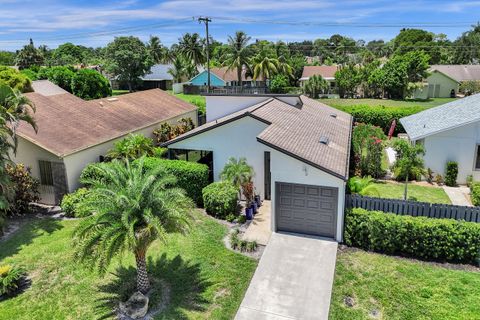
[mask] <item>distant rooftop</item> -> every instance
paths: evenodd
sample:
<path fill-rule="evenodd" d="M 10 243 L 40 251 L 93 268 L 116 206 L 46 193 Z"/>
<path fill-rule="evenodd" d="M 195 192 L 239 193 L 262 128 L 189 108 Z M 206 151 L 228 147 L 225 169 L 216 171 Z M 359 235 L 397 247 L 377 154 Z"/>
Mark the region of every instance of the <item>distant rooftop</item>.
<path fill-rule="evenodd" d="M 32 82 L 32 87 L 34 91 L 35 92 L 44 96 L 51 96 L 60 94 L 64 94 L 68 93 L 68 92 L 55 84 L 48 80 L 37 80 Z"/>
<path fill-rule="evenodd" d="M 144 76 L 140 78 L 145 81 L 156 81 L 169 80 L 173 80 L 173 76 L 167 71 L 174 66 L 170 65 L 172 64 L 157 64 L 153 66 L 152 66 L 150 71 L 152 72 L 145 75 Z"/>
<path fill-rule="evenodd" d="M 480 80 L 480 65 L 432 65 L 429 70 L 436 70 L 450 77 L 457 81 L 467 81 L 472 80 L 476 81 Z"/>

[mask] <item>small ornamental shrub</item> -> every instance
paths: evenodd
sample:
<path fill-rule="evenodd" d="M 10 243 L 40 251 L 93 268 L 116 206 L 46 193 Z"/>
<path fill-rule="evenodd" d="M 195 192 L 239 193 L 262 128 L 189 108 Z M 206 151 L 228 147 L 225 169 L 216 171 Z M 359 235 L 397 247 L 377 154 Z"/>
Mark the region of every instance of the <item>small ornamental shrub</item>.
<path fill-rule="evenodd" d="M 376 211 L 369 211 L 358 208 L 347 210 L 345 226 L 345 243 L 350 246 L 358 247 L 364 249 L 389 254 L 398 254 L 422 259 L 465 263 L 478 264 L 480 252 L 480 224 L 471 222 L 459 221 L 452 219 L 439 219 L 424 217 L 403 216 Z"/>
<path fill-rule="evenodd" d="M 237 222 L 240 224 L 244 224 L 247 220 L 245 215 L 240 215 L 239 217 L 238 215 Z"/>
<path fill-rule="evenodd" d="M 469 188 L 471 188 L 471 186 L 473 183 L 474 182 L 473 175 L 468 175 L 466 178 L 466 183 Z"/>
<path fill-rule="evenodd" d="M 442 175 L 438 174 L 436 174 L 434 180 L 438 185 L 442 185 L 443 183 L 443 179 Z"/>
<path fill-rule="evenodd" d="M 0 267 L 0 297 L 8 295 L 14 294 L 16 290 L 18 290 L 21 281 L 24 276 L 24 272 L 21 268 L 11 265 L 4 265 Z"/>
<path fill-rule="evenodd" d="M 6 171 L 13 185 L 12 200 L 7 211 L 7 215 L 13 216 L 14 215 L 20 215 L 28 213 L 31 211 L 30 204 L 32 202 L 36 202 L 40 200 L 39 187 L 39 182 L 37 178 L 32 177 L 30 169 L 21 164 L 14 165 L 6 165 Z"/>
<path fill-rule="evenodd" d="M 204 206 L 208 214 L 209 214 L 221 219 L 225 219 L 229 214 L 235 214 L 236 210 L 237 202 L 237 197 L 238 193 L 236 188 L 229 182 L 222 181 L 220 182 L 215 182 L 205 187 L 202 192 L 203 194 L 203 198 Z"/>
<path fill-rule="evenodd" d="M 352 106 L 346 106 L 339 108 L 342 110 L 352 115 L 357 123 L 358 122 L 374 125 L 380 127 L 387 135 L 393 121 L 396 120 L 396 126 L 394 131 L 394 135 L 406 132 L 399 121 L 400 118 L 405 117 L 422 111 L 425 109 L 419 106 L 409 107 L 390 107 L 380 106 L 358 105 L 354 105 Z"/>
<path fill-rule="evenodd" d="M 445 180 L 445 184 L 448 186 L 452 186 L 450 187 L 456 186 L 457 183 L 456 183 L 458 175 L 458 163 L 453 161 L 449 161 L 446 165 Z"/>
<path fill-rule="evenodd" d="M 102 171 L 100 170 L 103 166 L 104 167 L 111 165 L 107 162 L 103 162 L 101 163 L 92 163 L 87 165 L 83 170 L 80 176 L 80 182 L 86 187 L 90 187 L 91 185 L 91 180 L 94 180 L 101 181 L 106 178 L 102 176 Z"/>
<path fill-rule="evenodd" d="M 473 182 L 470 187 L 471 192 L 471 196 L 472 204 L 475 206 L 480 206 L 480 183 L 478 182 Z"/>
<path fill-rule="evenodd" d="M 357 123 L 353 129 L 352 138 L 352 144 L 353 170 L 355 175 L 360 176 L 371 176 L 374 178 L 381 178 L 385 173 L 382 168 L 383 142 L 386 138 L 386 137 L 381 128 L 369 124 L 361 123 Z"/>
<path fill-rule="evenodd" d="M 75 217 L 80 218 L 85 217 L 90 215 L 94 212 L 94 208 L 91 208 L 88 204 L 87 200 L 90 195 L 89 189 L 84 188 L 78 188 L 75 192 L 65 195 L 62 200 L 61 205 L 62 210 L 65 212 L 66 216 L 71 217 Z"/>
<path fill-rule="evenodd" d="M 228 214 L 225 218 L 225 220 L 229 222 L 233 222 L 236 218 L 236 215 L 234 214 Z"/>
<path fill-rule="evenodd" d="M 432 184 L 434 179 L 434 173 L 432 169 L 431 168 L 427 168 L 426 175 L 426 179 L 428 183 Z"/>
<path fill-rule="evenodd" d="M 177 178 L 177 186 L 185 190 L 188 196 L 199 206 L 203 206 L 202 193 L 203 188 L 207 186 L 209 182 L 209 169 L 207 165 L 181 160 L 172 160 L 156 158 L 145 158 L 144 163 L 144 168 L 149 169 L 159 166 L 164 167 L 167 173 L 171 174 Z"/>

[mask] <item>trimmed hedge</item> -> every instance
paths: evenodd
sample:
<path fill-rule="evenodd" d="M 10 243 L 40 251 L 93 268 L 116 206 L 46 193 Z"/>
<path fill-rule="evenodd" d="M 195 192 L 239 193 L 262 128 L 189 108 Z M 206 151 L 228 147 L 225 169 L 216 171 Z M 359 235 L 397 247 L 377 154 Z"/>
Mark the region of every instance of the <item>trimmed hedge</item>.
<path fill-rule="evenodd" d="M 92 215 L 94 209 L 90 206 L 86 205 L 83 201 L 90 197 L 90 193 L 88 189 L 84 188 L 78 188 L 75 192 L 65 195 L 62 200 L 60 205 L 62 209 L 67 217 L 72 217 L 81 218 Z"/>
<path fill-rule="evenodd" d="M 224 181 L 215 182 L 203 188 L 203 200 L 205 208 L 207 213 L 221 219 L 225 219 L 229 214 L 235 214 L 237 204 L 238 190 L 230 182 Z"/>
<path fill-rule="evenodd" d="M 445 180 L 445 185 L 453 187 L 457 185 L 458 169 L 458 163 L 453 161 L 449 161 L 446 165 Z"/>
<path fill-rule="evenodd" d="M 347 210 L 345 226 L 345 241 L 347 245 L 388 254 L 396 254 L 431 260 L 480 264 L 480 224 L 449 219 L 437 219 L 422 217 L 403 216 L 376 211 L 369 211 L 358 208 Z"/>
<path fill-rule="evenodd" d="M 472 182 L 470 186 L 471 193 L 471 197 L 472 203 L 474 206 L 480 206 L 480 183 L 478 182 Z"/>
<path fill-rule="evenodd" d="M 346 106 L 339 108 L 344 111 L 351 114 L 356 122 L 365 123 L 377 126 L 383 129 L 387 135 L 393 119 L 397 122 L 394 134 L 404 133 L 405 131 L 398 119 L 423 111 L 426 108 L 420 106 L 404 107 L 390 107 L 380 106 L 358 105 L 354 105 L 352 106 Z"/>
<path fill-rule="evenodd" d="M 209 170 L 207 165 L 179 160 L 170 160 L 151 157 L 147 157 L 144 161 L 144 167 L 148 169 L 154 168 L 158 166 L 163 166 L 167 172 L 173 175 L 177 178 L 177 186 L 184 189 L 188 196 L 199 206 L 203 206 L 202 189 L 208 185 Z"/>

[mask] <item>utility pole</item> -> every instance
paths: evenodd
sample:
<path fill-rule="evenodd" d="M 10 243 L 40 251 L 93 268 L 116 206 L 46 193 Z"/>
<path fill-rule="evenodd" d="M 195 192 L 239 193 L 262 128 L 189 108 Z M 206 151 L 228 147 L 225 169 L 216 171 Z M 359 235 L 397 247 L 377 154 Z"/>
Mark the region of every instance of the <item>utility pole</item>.
<path fill-rule="evenodd" d="M 211 92 L 210 91 L 210 83 L 211 85 L 210 78 L 210 68 L 209 49 L 209 34 L 208 23 L 212 21 L 210 18 L 206 17 L 199 17 L 198 20 L 201 24 L 203 22 L 205 23 L 206 31 L 206 49 L 207 69 L 207 93 Z"/>

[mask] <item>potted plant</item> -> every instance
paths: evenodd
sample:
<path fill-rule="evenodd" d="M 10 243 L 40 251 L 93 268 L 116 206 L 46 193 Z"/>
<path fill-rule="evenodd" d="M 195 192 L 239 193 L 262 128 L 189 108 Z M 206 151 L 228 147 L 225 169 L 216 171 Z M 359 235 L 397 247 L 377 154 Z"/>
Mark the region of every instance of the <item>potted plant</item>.
<path fill-rule="evenodd" d="M 257 205 L 259 208 L 262 204 L 261 198 L 259 194 L 258 194 L 256 195 L 255 195 L 254 199 L 257 204 Z"/>
<path fill-rule="evenodd" d="M 246 204 L 245 204 L 247 219 L 249 218 L 249 212 L 251 211 L 252 216 L 253 218 L 253 214 L 255 211 L 255 209 L 253 205 L 254 194 L 253 189 L 254 191 L 253 182 L 250 180 L 242 184 L 242 191 L 245 198 Z"/>

